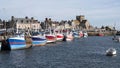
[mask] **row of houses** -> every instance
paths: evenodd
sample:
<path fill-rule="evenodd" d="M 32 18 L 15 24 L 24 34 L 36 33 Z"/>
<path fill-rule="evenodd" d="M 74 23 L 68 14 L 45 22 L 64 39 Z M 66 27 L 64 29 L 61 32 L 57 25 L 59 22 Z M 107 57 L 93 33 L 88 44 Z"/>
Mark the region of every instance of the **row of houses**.
<path fill-rule="evenodd" d="M 34 17 L 29 18 L 29 17 L 26 16 L 25 18 L 17 18 L 13 16 L 12 15 L 11 20 L 7 21 L 3 20 L 0 20 L 0 29 L 6 28 L 9 29 L 11 28 L 15 30 L 16 32 L 21 31 L 29 30 L 34 31 L 39 31 L 47 29 L 82 29 L 80 30 L 84 29 L 88 29 L 87 30 L 91 28 L 91 27 L 90 23 L 86 20 L 84 15 L 79 15 L 81 16 L 76 16 L 76 19 L 74 20 L 70 20 L 66 21 L 65 19 L 63 22 L 63 20 L 59 22 L 58 21 L 54 21 L 50 18 L 44 18 L 46 19 L 42 22 L 38 21 L 39 20 L 34 19 Z"/>

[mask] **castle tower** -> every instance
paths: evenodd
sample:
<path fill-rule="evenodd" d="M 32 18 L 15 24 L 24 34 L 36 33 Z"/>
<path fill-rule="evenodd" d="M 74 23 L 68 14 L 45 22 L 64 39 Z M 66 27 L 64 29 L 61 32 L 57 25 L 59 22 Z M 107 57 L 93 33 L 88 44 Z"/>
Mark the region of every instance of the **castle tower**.
<path fill-rule="evenodd" d="M 85 20 L 85 16 L 83 15 L 79 15 L 81 16 L 76 16 L 76 20 L 78 20 L 79 22 L 83 22 L 81 21 Z"/>

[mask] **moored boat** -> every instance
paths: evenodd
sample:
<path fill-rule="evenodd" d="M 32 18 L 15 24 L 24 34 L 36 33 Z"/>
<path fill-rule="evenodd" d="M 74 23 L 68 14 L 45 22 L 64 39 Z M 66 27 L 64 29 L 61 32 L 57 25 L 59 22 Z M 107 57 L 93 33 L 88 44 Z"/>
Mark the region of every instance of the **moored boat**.
<path fill-rule="evenodd" d="M 23 49 L 30 48 L 32 45 L 31 41 L 32 42 L 30 37 L 26 36 L 24 37 L 20 37 L 16 36 L 18 37 L 12 37 L 5 40 L 2 40 L 1 43 L 1 51 L 10 50 L 8 51 L 13 50 Z"/>
<path fill-rule="evenodd" d="M 86 32 L 84 32 L 83 35 L 84 38 L 87 38 L 88 37 L 88 33 Z"/>
<path fill-rule="evenodd" d="M 98 36 L 104 36 L 104 34 L 102 33 L 98 33 Z"/>
<path fill-rule="evenodd" d="M 56 40 L 58 41 L 62 41 L 64 37 L 64 35 L 62 34 L 56 34 Z"/>
<path fill-rule="evenodd" d="M 80 38 L 79 32 L 73 32 L 73 36 L 76 38 Z"/>
<path fill-rule="evenodd" d="M 72 41 L 74 38 L 72 33 L 70 32 L 71 33 L 67 33 L 66 37 L 66 41 Z"/>
<path fill-rule="evenodd" d="M 42 46 L 46 44 L 47 42 L 46 38 L 43 36 L 33 36 L 31 37 L 32 39 L 32 45 L 35 46 Z"/>
<path fill-rule="evenodd" d="M 79 34 L 80 37 L 83 37 L 84 35 L 82 31 L 80 31 Z"/>
<path fill-rule="evenodd" d="M 47 40 L 47 43 L 51 43 L 56 42 L 56 36 L 51 34 L 49 34 L 45 36 Z"/>
<path fill-rule="evenodd" d="M 119 36 L 115 36 L 113 39 L 114 41 L 119 42 L 120 42 L 120 37 Z"/>

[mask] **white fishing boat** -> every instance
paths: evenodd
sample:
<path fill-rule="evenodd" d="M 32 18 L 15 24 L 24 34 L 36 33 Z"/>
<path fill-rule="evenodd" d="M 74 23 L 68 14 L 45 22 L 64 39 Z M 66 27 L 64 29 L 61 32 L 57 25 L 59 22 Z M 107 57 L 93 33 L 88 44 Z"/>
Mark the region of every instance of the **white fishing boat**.
<path fill-rule="evenodd" d="M 83 37 L 87 38 L 88 37 L 88 33 L 86 32 L 84 32 L 83 35 Z"/>
<path fill-rule="evenodd" d="M 120 42 L 120 36 L 117 36 L 116 33 L 115 33 L 113 38 L 111 39 L 117 42 Z"/>
<path fill-rule="evenodd" d="M 72 41 L 74 38 L 72 32 L 68 33 L 67 33 L 66 37 L 66 41 Z"/>
<path fill-rule="evenodd" d="M 116 49 L 112 48 L 108 48 L 110 49 L 106 50 L 106 55 L 108 56 L 112 56 L 116 55 L 117 52 Z"/>

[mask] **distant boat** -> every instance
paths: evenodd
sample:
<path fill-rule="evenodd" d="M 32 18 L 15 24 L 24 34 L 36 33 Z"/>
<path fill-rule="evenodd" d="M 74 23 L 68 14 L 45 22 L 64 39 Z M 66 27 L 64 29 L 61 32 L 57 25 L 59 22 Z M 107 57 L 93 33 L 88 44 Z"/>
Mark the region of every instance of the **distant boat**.
<path fill-rule="evenodd" d="M 114 32 L 113 30 L 114 34 L 112 40 L 117 41 L 115 42 L 120 42 L 120 35 L 119 37 L 120 31 L 117 31 L 115 27 L 116 24 L 115 23 L 113 29 L 114 27 Z"/>
<path fill-rule="evenodd" d="M 84 32 L 83 35 L 83 37 L 87 38 L 88 37 L 88 33 L 86 32 Z"/>
<path fill-rule="evenodd" d="M 74 30 L 73 35 L 75 38 L 80 38 L 79 32 L 75 31 Z"/>
<path fill-rule="evenodd" d="M 114 26 L 114 34 L 112 39 L 117 42 L 120 42 L 120 36 L 118 34 L 117 36 L 117 31 Z"/>
<path fill-rule="evenodd" d="M 102 33 L 98 33 L 98 36 L 104 36 L 104 34 Z"/>
<path fill-rule="evenodd" d="M 84 35 L 82 31 L 80 31 L 79 34 L 80 37 L 83 37 Z"/>
<path fill-rule="evenodd" d="M 106 55 L 108 56 L 112 56 L 116 55 L 116 50 L 113 48 L 108 48 L 110 49 L 106 50 Z"/>
<path fill-rule="evenodd" d="M 67 33 L 66 37 L 66 41 L 72 41 L 74 38 L 72 33 L 70 32 L 71 33 Z"/>
<path fill-rule="evenodd" d="M 120 42 L 120 37 L 118 36 L 119 37 L 116 36 L 111 39 L 115 40 L 113 41 Z"/>
<path fill-rule="evenodd" d="M 120 35 L 120 31 L 118 31 L 117 30 L 116 35 Z"/>

